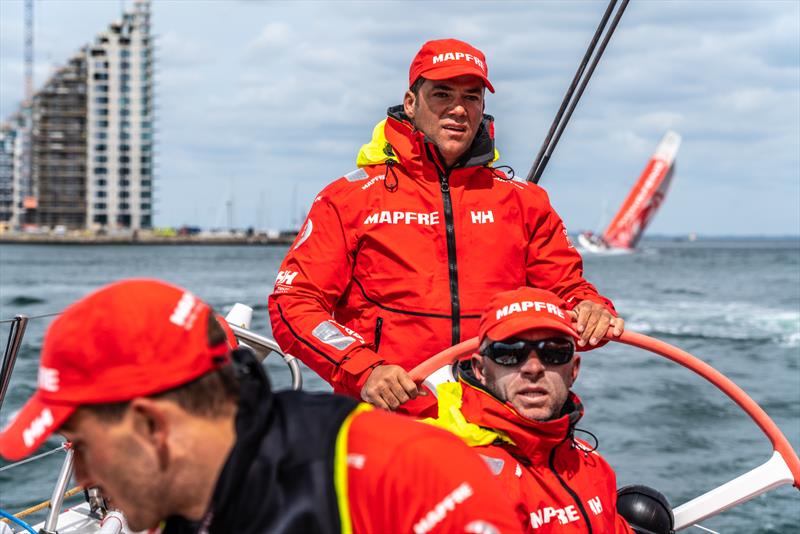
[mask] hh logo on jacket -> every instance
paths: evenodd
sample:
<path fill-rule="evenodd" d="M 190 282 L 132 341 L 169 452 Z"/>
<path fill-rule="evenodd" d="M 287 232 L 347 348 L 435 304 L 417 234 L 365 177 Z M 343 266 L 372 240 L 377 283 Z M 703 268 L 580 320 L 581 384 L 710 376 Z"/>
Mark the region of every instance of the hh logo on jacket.
<path fill-rule="evenodd" d="M 277 275 L 275 284 L 274 289 L 276 293 L 285 293 L 291 290 L 292 283 L 297 276 L 299 272 L 286 270 L 284 271 L 279 271 L 278 275 Z"/>
<path fill-rule="evenodd" d="M 489 211 L 470 211 L 472 224 L 480 224 L 493 223 L 494 221 L 493 213 L 490 209 Z"/>

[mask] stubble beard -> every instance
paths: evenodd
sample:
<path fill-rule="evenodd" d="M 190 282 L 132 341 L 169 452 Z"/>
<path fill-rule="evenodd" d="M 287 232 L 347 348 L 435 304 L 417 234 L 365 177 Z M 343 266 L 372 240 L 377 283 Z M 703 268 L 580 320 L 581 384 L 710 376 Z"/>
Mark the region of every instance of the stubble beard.
<path fill-rule="evenodd" d="M 504 403 L 508 400 L 506 395 L 502 388 L 498 387 L 496 379 L 493 373 L 488 373 L 484 370 L 484 387 L 491 393 L 499 400 Z"/>

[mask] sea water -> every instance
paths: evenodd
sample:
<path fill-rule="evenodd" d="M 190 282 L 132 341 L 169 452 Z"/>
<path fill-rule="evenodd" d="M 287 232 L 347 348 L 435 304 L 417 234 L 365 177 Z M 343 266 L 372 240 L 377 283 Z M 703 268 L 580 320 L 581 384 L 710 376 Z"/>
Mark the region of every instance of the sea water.
<path fill-rule="evenodd" d="M 706 361 L 742 387 L 774 419 L 796 450 L 800 450 L 800 240 L 646 242 L 640 252 L 628 255 L 585 257 L 585 276 L 613 301 L 630 329 L 683 348 Z M 616 342 L 583 355 L 580 375 L 574 389 L 584 401 L 586 414 L 578 426 L 593 433 L 599 439 L 599 450 L 616 470 L 619 486 L 641 482 L 661 490 L 675 506 L 739 475 L 769 459 L 771 444 L 743 411 L 710 384 L 678 365 Z M 0 320 L 22 313 L 33 317 L 59 311 L 73 301 L 104 284 L 127 277 L 157 277 L 193 290 L 224 314 L 236 301 L 254 307 L 253 330 L 270 335 L 266 302 L 286 247 L 210 246 L 70 246 L 0 245 Z M 800 533 L 800 492 L 788 485 L 702 523 L 709 528 L 724 533 Z M 0 472 L 0 508 L 15 512 L 49 498 L 63 457 L 61 451 L 41 461 Z M 2 426 L 33 392 L 43 335 L 52 316 L 30 321 L 8 395 L 0 412 Z M 266 364 L 276 388 L 289 388 L 290 376 L 280 358 L 269 357 Z M 303 369 L 306 389 L 327 391 L 328 387 L 308 369 Z M 62 441 L 54 436 L 41 451 L 57 447 Z M 0 339 L 5 340 L 9 326 L 0 323 Z"/>

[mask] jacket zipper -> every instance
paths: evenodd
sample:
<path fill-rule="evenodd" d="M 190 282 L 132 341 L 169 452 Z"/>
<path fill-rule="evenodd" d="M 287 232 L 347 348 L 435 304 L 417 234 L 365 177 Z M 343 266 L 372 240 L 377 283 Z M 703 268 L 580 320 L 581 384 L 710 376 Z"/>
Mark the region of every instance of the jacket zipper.
<path fill-rule="evenodd" d="M 593 534 L 592 526 L 587 513 L 578 495 L 572 489 L 560 476 L 555 468 L 555 456 L 557 449 L 567 441 L 570 437 L 569 433 L 562 441 L 551 450 L 549 457 L 549 467 L 563 488 L 570 494 L 577 506 L 585 522 L 587 530 L 587 534 Z"/>
<path fill-rule="evenodd" d="M 383 321 L 382 317 L 378 317 L 376 321 L 374 340 L 375 352 L 378 352 L 381 339 L 381 333 Z"/>
<path fill-rule="evenodd" d="M 458 283 L 458 268 L 457 263 L 455 233 L 453 217 L 452 203 L 449 184 L 449 173 L 445 172 L 439 171 L 440 188 L 442 193 L 448 255 L 449 282 L 451 302 L 452 330 L 452 345 L 457 345 L 460 341 L 460 305 Z"/>

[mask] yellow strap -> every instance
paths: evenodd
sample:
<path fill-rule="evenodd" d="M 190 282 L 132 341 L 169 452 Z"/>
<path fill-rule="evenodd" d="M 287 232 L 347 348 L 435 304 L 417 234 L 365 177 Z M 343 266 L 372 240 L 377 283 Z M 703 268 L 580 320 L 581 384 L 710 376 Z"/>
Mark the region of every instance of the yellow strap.
<path fill-rule="evenodd" d="M 421 422 L 444 429 L 456 435 L 472 447 L 488 445 L 499 439 L 513 445 L 513 441 L 502 431 L 485 428 L 473 423 L 468 422 L 460 410 L 462 403 L 462 396 L 463 392 L 461 383 L 455 382 L 441 383 L 437 388 L 438 408 L 438 418 L 424 418 Z"/>
<path fill-rule="evenodd" d="M 337 497 L 341 529 L 342 534 L 352 534 L 352 523 L 349 504 L 348 479 L 348 445 L 349 429 L 353 419 L 356 415 L 374 409 L 371 405 L 363 403 L 359 403 L 343 422 L 337 434 L 335 445 L 334 470 L 334 481 Z"/>

